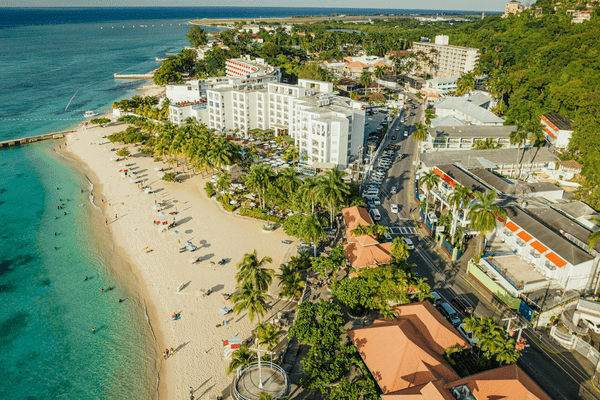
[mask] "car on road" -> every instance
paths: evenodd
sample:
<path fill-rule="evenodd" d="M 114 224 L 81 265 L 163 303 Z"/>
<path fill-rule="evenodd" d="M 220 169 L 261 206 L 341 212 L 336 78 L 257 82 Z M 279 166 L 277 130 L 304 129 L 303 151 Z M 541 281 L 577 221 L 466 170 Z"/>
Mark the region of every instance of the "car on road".
<path fill-rule="evenodd" d="M 468 315 L 472 314 L 474 310 L 472 306 L 463 298 L 458 297 L 454 297 L 451 301 L 452 306 L 458 311 L 463 314 Z"/>
<path fill-rule="evenodd" d="M 405 237 L 402 238 L 406 244 L 409 250 L 414 250 L 414 248 L 415 248 L 413 243 L 412 240 L 409 239 Z"/>
<path fill-rule="evenodd" d="M 448 303 L 444 302 L 439 306 L 439 310 L 442 314 L 452 325 L 457 326 L 461 323 L 461 321 L 457 313 L 456 312 Z"/>
<path fill-rule="evenodd" d="M 406 157 L 407 155 L 403 153 L 399 153 L 397 156 L 400 160 Z"/>
<path fill-rule="evenodd" d="M 391 140 L 396 140 L 397 136 L 396 138 L 396 135 L 392 135 L 391 138 Z"/>
<path fill-rule="evenodd" d="M 406 129 L 404 132 L 404 137 L 408 137 L 408 132 Z"/>
<path fill-rule="evenodd" d="M 397 192 L 397 188 L 396 186 L 392 186 L 390 190 L 390 194 L 396 194 Z"/>
<path fill-rule="evenodd" d="M 384 232 L 384 236 L 387 242 L 393 242 L 393 238 L 390 234 L 386 232 L 385 234 Z"/>
<path fill-rule="evenodd" d="M 391 213 L 398 213 L 399 211 L 398 204 L 390 204 L 390 207 Z"/>
<path fill-rule="evenodd" d="M 410 116 L 415 116 L 416 115 L 413 111 L 412 113 L 411 111 Z"/>
<path fill-rule="evenodd" d="M 462 336 L 468 341 L 471 346 L 475 346 L 479 341 L 479 339 L 475 337 L 474 336 L 473 332 L 470 331 L 466 329 L 466 325 L 465 323 L 461 323 L 458 327 L 457 329 Z"/>
<path fill-rule="evenodd" d="M 373 200 L 374 204 L 377 205 L 381 205 L 381 202 L 379 197 L 375 197 Z"/>
<path fill-rule="evenodd" d="M 398 125 L 395 129 L 398 131 L 402 130 L 401 129 L 400 125 L 399 127 Z"/>

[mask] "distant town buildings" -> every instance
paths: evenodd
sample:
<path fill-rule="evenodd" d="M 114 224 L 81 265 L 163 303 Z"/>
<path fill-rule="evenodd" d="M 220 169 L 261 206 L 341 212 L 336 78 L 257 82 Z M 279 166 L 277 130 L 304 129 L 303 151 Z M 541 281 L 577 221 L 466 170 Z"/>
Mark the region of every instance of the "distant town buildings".
<path fill-rule="evenodd" d="M 449 37 L 445 35 L 437 35 L 434 43 L 428 42 L 413 42 L 411 51 L 414 53 L 422 52 L 425 56 L 417 61 L 418 65 L 423 72 L 428 73 L 434 77 L 439 77 L 444 78 L 449 77 L 460 76 L 466 73 L 473 71 L 479 59 L 479 49 L 449 45 Z"/>
<path fill-rule="evenodd" d="M 511 1 L 506 4 L 504 15 L 503 13 L 502 18 L 505 18 L 511 15 L 517 15 L 519 14 L 525 9 L 522 4 L 518 1 Z"/>
<path fill-rule="evenodd" d="M 567 13 L 572 13 L 573 17 L 572 21 L 571 22 L 572 24 L 576 24 L 581 23 L 585 21 L 590 21 L 591 19 L 592 14 L 592 10 L 568 10 Z"/>

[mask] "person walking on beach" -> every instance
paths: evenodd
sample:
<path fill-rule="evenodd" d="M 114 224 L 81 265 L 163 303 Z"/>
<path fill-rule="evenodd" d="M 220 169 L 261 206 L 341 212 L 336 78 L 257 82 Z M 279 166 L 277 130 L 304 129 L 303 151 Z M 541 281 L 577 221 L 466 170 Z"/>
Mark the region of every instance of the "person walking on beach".
<path fill-rule="evenodd" d="M 173 355 L 174 355 L 175 352 L 173 348 L 171 346 L 170 350 L 170 354 Z"/>
<path fill-rule="evenodd" d="M 105 222 L 106 226 L 108 224 L 108 220 L 106 217 Z"/>
<path fill-rule="evenodd" d="M 119 219 L 118 218 L 116 213 L 115 216 L 115 220 Z"/>

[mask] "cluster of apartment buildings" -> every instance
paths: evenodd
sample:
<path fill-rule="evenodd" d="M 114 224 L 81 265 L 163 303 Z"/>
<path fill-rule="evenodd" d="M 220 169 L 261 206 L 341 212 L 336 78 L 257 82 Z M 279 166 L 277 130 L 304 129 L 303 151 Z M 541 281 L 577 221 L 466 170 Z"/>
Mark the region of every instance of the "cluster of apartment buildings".
<path fill-rule="evenodd" d="M 561 3 L 557 1 L 554 11 L 557 12 L 562 8 L 567 14 L 572 16 L 571 24 L 578 24 L 586 21 L 590 21 L 592 17 L 593 9 L 592 11 L 593 6 L 592 2 L 596 2 L 599 0 L 593 0 L 589 3 L 586 3 L 587 9 L 583 10 L 567 8 L 565 11 Z M 535 6 L 523 6 L 520 1 L 512 0 L 506 4 L 505 11 L 501 18 L 506 18 L 512 15 L 518 15 L 526 10 L 533 10 L 535 17 L 541 17 L 543 8 Z"/>
<path fill-rule="evenodd" d="M 419 59 L 417 58 L 420 69 L 434 77 L 445 78 L 459 76 L 474 70 L 479 59 L 479 50 L 475 48 L 471 48 L 459 46 L 453 46 L 449 45 L 449 36 L 445 35 L 437 35 L 433 43 L 425 41 L 417 42 L 413 42 L 411 51 L 416 53 L 422 51 L 427 58 Z"/>
<path fill-rule="evenodd" d="M 364 142 L 365 104 L 334 94 L 332 83 L 300 79 L 297 85 L 280 83 L 281 74 L 279 68 L 272 67 L 260 59 L 252 60 L 248 57 L 242 59 L 228 59 L 226 66 L 227 76 L 190 81 L 180 85 L 167 85 L 166 95 L 170 102 L 170 122 L 182 127 L 187 118 L 194 118 L 210 128 L 220 132 L 239 132 L 245 134 L 252 130 L 272 130 L 275 135 L 290 135 L 299 149 L 301 158 L 310 164 L 345 167 L 350 161 L 351 156 L 356 155 Z"/>
<path fill-rule="evenodd" d="M 477 264 L 470 265 L 469 272 L 489 291 L 517 310 L 523 298 L 527 304 L 533 303 L 540 307 L 549 290 L 563 294 L 570 291 L 573 296 L 593 293 L 597 289 L 600 257 L 600 248 L 588 249 L 588 239 L 591 233 L 598 228 L 589 218 L 599 215 L 583 203 L 574 200 L 569 187 L 561 187 L 551 181 L 543 180 L 525 182 L 509 178 L 524 170 L 542 175 L 543 170 L 567 169 L 572 167 L 569 162 L 561 161 L 546 148 L 529 148 L 523 151 L 513 148 L 505 149 L 470 151 L 453 151 L 422 154 L 421 159 L 423 172 L 432 171 L 441 178 L 439 184 L 431 190 L 430 194 L 441 213 L 454 212 L 449 199 L 455 188 L 462 186 L 485 195 L 495 190 L 497 203 L 506 211 L 506 218 L 498 218 L 496 228 L 487 238 L 485 254 Z M 470 227 L 470 204 L 463 204 L 458 214 L 457 225 L 465 228 L 468 235 L 479 234 Z M 431 212 L 421 216 L 431 234 L 436 234 L 437 216 Z M 438 233 L 437 238 L 442 242 L 447 239 Z M 451 256 L 452 249 L 446 246 L 446 252 Z"/>

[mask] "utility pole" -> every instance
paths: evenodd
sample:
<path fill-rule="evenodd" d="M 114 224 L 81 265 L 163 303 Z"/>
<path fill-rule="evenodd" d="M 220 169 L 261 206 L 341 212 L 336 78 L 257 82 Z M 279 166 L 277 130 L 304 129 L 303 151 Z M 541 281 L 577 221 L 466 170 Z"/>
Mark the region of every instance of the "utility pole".
<path fill-rule="evenodd" d="M 508 321 L 508 323 L 506 328 L 506 332 L 510 337 L 509 333 L 512 320 L 518 319 L 517 318 L 517 316 L 512 316 L 514 317 L 510 317 L 502 319 L 502 321 Z"/>

